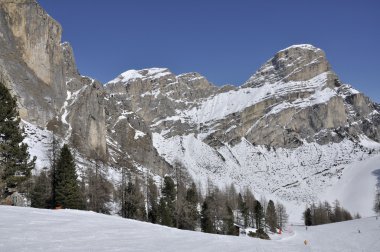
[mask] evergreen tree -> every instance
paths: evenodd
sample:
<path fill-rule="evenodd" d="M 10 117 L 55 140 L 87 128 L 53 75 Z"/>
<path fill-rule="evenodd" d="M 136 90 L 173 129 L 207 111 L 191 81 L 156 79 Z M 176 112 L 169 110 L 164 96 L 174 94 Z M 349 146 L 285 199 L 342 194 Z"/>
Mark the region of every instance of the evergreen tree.
<path fill-rule="evenodd" d="M 147 195 L 148 215 L 148 221 L 152 223 L 157 223 L 158 219 L 158 201 L 157 203 L 158 196 L 158 192 L 157 187 L 153 179 L 151 178 L 148 179 Z"/>
<path fill-rule="evenodd" d="M 0 186 L 2 183 L 2 188 L 0 188 L 0 194 L 4 196 L 3 194 L 10 189 L 17 190 L 21 187 L 22 183 L 29 179 L 31 175 L 31 171 L 34 167 L 35 163 L 35 156 L 32 161 L 28 152 L 27 151 L 28 145 L 22 142 L 24 138 L 23 133 L 19 126 L 20 120 L 17 109 L 16 100 L 11 95 L 8 89 L 0 82 Z"/>
<path fill-rule="evenodd" d="M 212 215 L 212 209 L 210 209 L 209 204 L 210 200 L 211 202 L 210 196 L 207 196 L 205 200 L 202 205 L 201 216 L 201 228 L 202 232 L 209 233 L 215 233 L 215 230 Z"/>
<path fill-rule="evenodd" d="M 243 223 L 244 227 L 247 227 L 248 225 L 249 214 L 248 210 L 249 210 L 241 194 L 239 192 L 238 197 L 238 204 L 239 210 L 243 220 Z"/>
<path fill-rule="evenodd" d="M 168 206 L 165 200 L 161 197 L 159 201 L 158 212 L 159 214 L 160 224 L 163 225 L 171 227 L 175 226 L 174 225 L 173 216 L 171 210 L 169 210 Z"/>
<path fill-rule="evenodd" d="M 168 176 L 167 175 L 164 179 L 164 185 L 162 189 L 162 196 L 160 200 L 159 209 L 159 213 L 162 225 L 173 227 L 175 223 L 175 205 L 176 193 L 175 184 L 173 180 Z"/>
<path fill-rule="evenodd" d="M 77 209 L 83 209 L 84 205 L 83 198 L 81 194 L 78 182 L 77 177 L 74 159 L 69 148 L 66 144 L 62 147 L 59 158 L 57 161 L 56 174 L 56 185 L 55 187 L 56 203 L 64 208 Z"/>
<path fill-rule="evenodd" d="M 126 218 L 135 219 L 137 211 L 137 203 L 134 196 L 136 194 L 136 190 L 137 190 L 134 185 L 131 181 L 129 181 L 126 189 L 127 190 L 126 195 Z"/>
<path fill-rule="evenodd" d="M 350 212 L 340 206 L 340 204 L 338 200 L 337 199 L 334 203 L 334 208 L 332 211 L 330 204 L 326 201 L 322 204 L 320 201 L 317 207 L 314 203 L 309 207 L 311 208 L 307 208 L 304 213 L 304 218 L 306 227 L 307 226 L 314 225 L 318 225 L 325 224 L 333 222 L 339 222 L 343 221 L 352 220 L 353 218 Z"/>
<path fill-rule="evenodd" d="M 140 180 L 136 177 L 135 179 L 135 183 L 132 183 L 132 181 L 129 181 L 126 189 L 126 200 L 125 204 L 126 218 L 134 219 L 144 221 L 146 220 L 146 215 L 145 202 L 144 196 L 141 191 Z"/>
<path fill-rule="evenodd" d="M 331 223 L 333 220 L 333 215 L 332 208 L 329 202 L 328 201 L 324 201 L 324 209 L 326 213 L 327 217 L 327 223 Z"/>
<path fill-rule="evenodd" d="M 354 216 L 354 219 L 361 219 L 361 215 L 358 213 L 357 212 Z"/>
<path fill-rule="evenodd" d="M 256 228 L 259 229 L 263 229 L 263 221 L 264 217 L 263 208 L 260 202 L 258 200 L 256 203 L 255 210 L 255 214 Z"/>
<path fill-rule="evenodd" d="M 272 200 L 269 200 L 266 213 L 266 217 L 265 215 L 267 225 L 268 225 L 271 232 L 276 232 L 277 222 L 277 215 L 274 203 Z"/>
<path fill-rule="evenodd" d="M 174 182 L 172 178 L 168 176 L 167 175 L 164 179 L 164 185 L 162 189 L 162 194 L 164 198 L 170 201 L 174 202 L 176 197 L 176 187 Z"/>
<path fill-rule="evenodd" d="M 39 176 L 36 176 L 36 179 L 31 194 L 31 207 L 38 208 L 50 208 L 50 199 L 51 195 L 50 193 L 51 187 L 51 183 L 49 178 L 45 171 L 42 171 Z"/>
<path fill-rule="evenodd" d="M 186 198 L 186 187 L 182 182 L 180 179 L 179 181 L 177 176 L 176 198 L 175 203 L 175 226 L 180 229 L 187 229 L 187 216 L 188 212 Z"/>
<path fill-rule="evenodd" d="M 312 213 L 310 208 L 307 208 L 305 212 L 304 211 L 304 215 L 305 225 L 307 226 L 311 226 L 313 224 L 312 219 Z"/>
<path fill-rule="evenodd" d="M 198 212 L 197 210 L 198 198 L 196 186 L 193 182 L 191 186 L 186 190 L 186 194 L 184 198 L 183 200 L 182 198 L 182 204 L 177 204 L 177 206 L 181 209 L 177 212 L 181 215 L 177 217 L 179 221 L 178 226 L 178 228 L 182 229 L 191 230 L 195 230 L 197 224 L 198 218 Z M 179 197 L 183 197 L 180 194 Z M 177 200 L 178 202 L 178 197 Z"/>
<path fill-rule="evenodd" d="M 343 218 L 343 214 L 342 209 L 340 206 L 340 204 L 338 200 L 335 200 L 334 205 L 334 222 L 340 222 L 344 220 Z"/>
<path fill-rule="evenodd" d="M 192 183 L 191 187 L 187 189 L 186 196 L 187 207 L 189 211 L 188 212 L 188 225 L 189 223 L 188 229 L 191 230 L 195 230 L 195 228 L 197 224 L 199 215 L 197 207 L 198 205 L 198 196 L 197 189 L 195 183 Z"/>
<path fill-rule="evenodd" d="M 353 218 L 350 212 L 343 208 L 342 207 L 342 211 L 343 221 L 352 220 Z"/>
<path fill-rule="evenodd" d="M 325 203 L 323 205 L 320 201 L 317 207 L 313 205 L 313 225 L 318 225 L 323 224 L 330 223 L 330 220 L 328 210 Z"/>
<path fill-rule="evenodd" d="M 142 187 L 140 179 L 137 177 L 136 176 L 134 185 L 135 187 L 135 191 L 134 200 L 137 207 L 136 215 L 135 219 L 142 221 L 146 221 L 147 219 L 146 205 L 145 196 L 142 190 L 143 187 Z"/>
<path fill-rule="evenodd" d="M 237 234 L 236 233 L 234 223 L 233 218 L 234 220 L 233 212 L 230 206 L 226 205 L 227 213 L 225 218 L 224 221 L 226 233 L 228 235 L 239 235 Z"/>
<path fill-rule="evenodd" d="M 246 189 L 244 195 L 245 202 L 247 210 L 248 220 L 247 226 L 249 226 L 253 227 L 254 225 L 254 210 L 256 202 L 256 200 L 254 196 L 251 191 L 247 188 Z"/>

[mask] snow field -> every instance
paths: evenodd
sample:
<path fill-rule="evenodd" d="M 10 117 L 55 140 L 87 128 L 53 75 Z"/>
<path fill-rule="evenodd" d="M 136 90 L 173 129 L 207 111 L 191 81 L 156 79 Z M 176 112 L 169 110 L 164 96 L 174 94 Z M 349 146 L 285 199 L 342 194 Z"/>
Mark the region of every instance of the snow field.
<path fill-rule="evenodd" d="M 153 224 L 83 211 L 73 210 L 52 210 L 25 208 L 5 206 L 0 206 L 0 251 L 14 252 L 33 251 L 68 251 L 72 252 L 99 251 L 171 251 L 175 252 L 198 251 L 206 252 L 215 251 L 221 252 L 236 251 L 264 252 L 269 251 L 340 251 L 355 251 L 376 252 L 380 246 L 380 219 L 376 221 L 374 217 L 351 221 L 312 227 L 306 231 L 304 226 L 291 226 L 281 235 L 272 236 L 273 240 L 268 241 L 245 237 L 235 237 L 180 230 Z M 304 245 L 306 239 L 308 244 Z"/>

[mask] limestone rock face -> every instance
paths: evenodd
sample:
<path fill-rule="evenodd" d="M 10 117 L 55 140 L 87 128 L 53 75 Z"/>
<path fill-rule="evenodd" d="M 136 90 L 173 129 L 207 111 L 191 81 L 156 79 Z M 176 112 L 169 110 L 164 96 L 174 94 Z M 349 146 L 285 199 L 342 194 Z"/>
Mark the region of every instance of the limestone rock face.
<path fill-rule="evenodd" d="M 157 127 L 158 130 L 164 130 L 170 127 L 172 129 L 167 133 L 171 135 L 183 134 L 191 130 L 194 126 L 187 123 L 176 122 L 173 124 L 164 120 L 171 116 L 176 116 L 179 110 L 189 108 L 198 104 L 193 101 L 207 97 L 214 92 L 217 88 L 209 83 L 206 79 L 197 73 L 190 73 L 176 76 L 167 69 L 163 68 L 150 68 L 152 69 L 132 70 L 127 71 L 108 83 L 105 88 L 107 93 L 106 100 L 106 109 L 108 130 L 109 148 L 116 157 L 120 152 L 128 154 L 127 162 L 131 163 L 135 162 L 146 167 L 150 167 L 155 173 L 164 174 L 169 172 L 172 168 L 158 153 L 153 145 L 152 136 L 152 130 Z M 165 124 L 159 123 L 162 118 Z"/>
<path fill-rule="evenodd" d="M 17 97 L 21 118 L 29 122 L 53 130 L 70 143 L 74 144 L 85 155 L 93 157 L 98 156 L 106 160 L 105 123 L 103 101 L 103 88 L 101 84 L 93 80 L 80 76 L 77 70 L 72 49 L 68 43 L 61 44 L 61 26 L 53 19 L 33 0 L 2 0 L 0 6 L 0 79 L 11 91 Z"/>
<path fill-rule="evenodd" d="M 244 87 L 253 87 L 258 85 L 269 84 L 281 81 L 285 82 L 292 81 L 306 81 L 322 73 L 330 71 L 330 66 L 326 58 L 325 54 L 322 50 L 311 45 L 294 45 L 278 52 L 274 57 L 269 60 L 245 83 Z"/>
<path fill-rule="evenodd" d="M 166 68 L 156 68 L 127 71 L 105 85 L 106 94 L 107 140 L 111 156 L 117 157 L 126 152 L 129 164 L 135 162 L 146 167 L 155 167 L 155 172 L 170 171 L 171 167 L 161 160 L 166 159 L 172 166 L 179 161 L 190 167 L 196 166 L 188 160 L 200 153 L 202 148 L 211 148 L 216 155 L 208 157 L 211 161 L 215 158 L 227 162 L 225 157 L 219 152 L 225 148 L 233 148 L 246 142 L 254 146 L 266 146 L 270 148 L 296 149 L 306 144 L 315 143 L 321 145 L 338 144 L 346 139 L 356 142 L 364 135 L 373 140 L 378 142 L 378 109 L 374 103 L 348 85 L 341 84 L 337 75 L 332 71 L 323 51 L 310 45 L 298 45 L 282 50 L 266 63 L 241 87 L 229 86 L 217 87 L 208 82 L 206 78 L 197 73 L 189 73 L 176 75 Z M 185 139 L 193 139 L 186 146 Z M 247 157 L 237 157 L 233 160 L 239 160 Z M 367 118 L 372 114 L 372 119 Z"/>
<path fill-rule="evenodd" d="M 63 104 L 65 97 L 61 96 L 65 91 L 64 74 L 62 70 L 63 60 L 62 49 L 60 45 L 61 31 L 60 25 L 50 17 L 46 13 L 35 1 L 21 1 L 6 0 L 0 2 L 0 72 L 5 84 L 11 89 L 13 94 L 17 96 L 22 118 L 41 126 L 45 126 L 47 122 L 53 118 L 58 110 Z"/>
<path fill-rule="evenodd" d="M 305 143 L 316 142 L 320 144 L 339 142 L 343 140 L 342 132 L 356 140 L 362 133 L 378 142 L 378 126 L 364 120 L 370 113 L 377 115 L 375 105 L 367 98 L 349 86 L 341 84 L 338 76 L 332 71 L 323 51 L 311 45 L 295 45 L 280 51 L 268 61 L 241 87 L 226 86 L 219 88 L 211 84 L 202 76 L 196 73 L 189 73 L 176 76 L 167 69 L 158 68 L 127 71 L 106 85 L 108 104 L 122 104 L 122 108 L 109 110 L 113 118 L 122 111 L 135 114 L 144 123 L 146 131 L 159 134 L 167 138 L 180 137 L 191 134 L 201 137 L 202 141 L 216 149 L 228 144 L 234 145 L 244 139 L 255 145 L 291 148 L 299 147 Z"/>
<path fill-rule="evenodd" d="M 34 1 L 24 1 L 20 0 L 16 1 L 12 0 L 6 0 L 1 2 L 5 21 L 15 39 L 19 53 L 26 64 L 35 74 L 40 79 L 47 85 L 51 86 L 54 82 L 59 81 L 62 77 L 62 73 L 59 66 L 62 64 L 62 49 L 60 45 L 62 28 L 56 21 L 49 17 L 43 9 Z M 53 55 L 56 57 L 51 57 Z"/>

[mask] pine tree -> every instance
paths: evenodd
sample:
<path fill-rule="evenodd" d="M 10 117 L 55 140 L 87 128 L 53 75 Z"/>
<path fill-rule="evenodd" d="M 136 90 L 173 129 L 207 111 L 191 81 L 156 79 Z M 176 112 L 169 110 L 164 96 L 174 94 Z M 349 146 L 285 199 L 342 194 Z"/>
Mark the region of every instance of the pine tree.
<path fill-rule="evenodd" d="M 354 219 L 361 219 L 361 215 L 358 213 L 357 212 L 354 216 Z"/>
<path fill-rule="evenodd" d="M 343 214 L 342 209 L 340 206 L 340 204 L 338 200 L 335 200 L 334 205 L 334 222 L 340 222 L 344 220 L 343 218 Z"/>
<path fill-rule="evenodd" d="M 126 218 L 135 219 L 136 217 L 137 210 L 137 206 L 134 195 L 135 195 L 137 190 L 134 185 L 130 180 L 127 185 L 126 191 Z"/>
<path fill-rule="evenodd" d="M 207 196 L 205 200 L 202 205 L 201 216 L 201 228 L 202 232 L 209 233 L 215 233 L 214 222 L 213 224 L 212 215 L 212 209 L 210 209 L 209 204 L 209 202 L 213 199 L 210 199 L 210 196 Z"/>
<path fill-rule="evenodd" d="M 271 232 L 276 232 L 277 224 L 277 215 L 274 203 L 272 200 L 269 200 L 266 213 L 266 217 L 265 215 L 267 225 L 268 225 Z"/>
<path fill-rule="evenodd" d="M 353 220 L 353 218 L 350 212 L 343 208 L 342 209 L 343 221 Z"/>
<path fill-rule="evenodd" d="M 326 213 L 328 221 L 327 219 L 327 223 L 331 223 L 333 220 L 333 214 L 331 206 L 329 202 L 328 201 L 324 201 L 324 209 Z"/>
<path fill-rule="evenodd" d="M 74 159 L 69 148 L 66 144 L 62 147 L 59 158 L 57 161 L 56 174 L 56 185 L 55 187 L 56 203 L 64 208 L 77 209 L 84 209 L 84 203 L 82 200 L 83 198 L 81 194 L 78 182 L 77 177 Z"/>
<path fill-rule="evenodd" d="M 307 208 L 305 212 L 304 211 L 304 216 L 305 224 L 306 226 L 310 226 L 314 223 L 312 221 L 313 216 L 312 218 L 312 213 L 310 208 Z"/>
<path fill-rule="evenodd" d="M 254 225 L 254 210 L 256 202 L 256 200 L 253 194 L 249 189 L 250 188 L 246 188 L 244 195 L 245 202 L 247 209 L 248 221 L 247 226 L 249 226 L 253 227 Z"/>
<path fill-rule="evenodd" d="M 243 223 L 244 227 L 246 227 L 248 226 L 248 222 L 249 216 L 248 208 L 245 201 L 244 200 L 241 194 L 239 192 L 238 197 L 238 205 L 240 213 L 243 219 Z"/>
<path fill-rule="evenodd" d="M 230 206 L 226 205 L 227 213 L 225 218 L 224 219 L 226 233 L 228 235 L 237 235 L 235 229 L 234 222 L 233 218 L 234 220 L 233 212 Z"/>
<path fill-rule="evenodd" d="M 50 193 L 51 187 L 51 183 L 49 178 L 45 171 L 42 171 L 39 176 L 36 176 L 36 179 L 31 194 L 31 207 L 38 208 L 50 208 L 50 199 L 51 195 Z"/>
<path fill-rule="evenodd" d="M 186 191 L 186 195 L 182 195 L 183 193 L 178 194 L 177 198 L 177 204 L 176 204 L 179 209 L 177 211 L 177 220 L 178 228 L 181 229 L 191 230 L 195 230 L 197 224 L 198 216 L 197 206 L 198 200 L 197 190 L 195 184 L 193 183 Z M 180 192 L 185 190 L 184 189 L 186 188 L 181 189 L 181 186 L 177 188 Z M 180 205 L 178 202 L 180 199 Z"/>
<path fill-rule="evenodd" d="M 133 200 L 133 202 L 136 207 L 136 213 L 134 219 L 140 220 L 141 221 L 145 221 L 147 220 L 147 216 L 145 202 L 145 198 L 143 193 L 140 179 L 137 177 L 135 178 L 134 189 L 134 194 L 131 195 Z"/>
<path fill-rule="evenodd" d="M 255 214 L 256 228 L 259 229 L 263 229 L 263 221 L 264 217 L 263 208 L 260 202 L 258 200 L 256 203 L 255 210 Z"/>
<path fill-rule="evenodd" d="M 197 208 L 198 204 L 198 198 L 197 189 L 195 183 L 192 183 L 191 187 L 187 189 L 186 196 L 186 205 L 187 213 L 186 217 L 187 221 L 187 225 L 186 229 L 193 230 L 195 230 L 196 225 L 197 225 L 199 213 Z"/>
<path fill-rule="evenodd" d="M 174 223 L 173 222 L 173 217 L 170 210 L 169 209 L 166 202 L 165 202 L 164 198 L 161 197 L 159 201 L 158 212 L 159 213 L 158 215 L 160 220 L 160 224 L 163 225 L 171 227 L 173 227 Z"/>
<path fill-rule="evenodd" d="M 159 209 L 159 215 L 161 220 L 161 224 L 164 225 L 168 226 L 173 227 L 175 223 L 175 207 L 176 193 L 175 184 L 173 180 L 168 176 L 167 175 L 164 179 L 164 185 L 162 189 L 162 196 L 160 200 Z"/>
<path fill-rule="evenodd" d="M 147 194 L 148 214 L 148 221 L 152 223 L 157 223 L 158 219 L 158 204 L 157 200 L 158 196 L 158 192 L 157 187 L 153 179 L 149 177 L 148 181 Z"/>
<path fill-rule="evenodd" d="M 2 195 L 7 191 L 11 189 L 16 190 L 20 189 L 23 182 L 27 181 L 31 175 L 31 171 L 34 167 L 35 163 L 35 157 L 30 161 L 30 156 L 27 150 L 28 146 L 22 142 L 24 138 L 23 133 L 19 126 L 20 120 L 17 109 L 16 100 L 11 95 L 8 89 L 0 82 L 0 185 L 3 184 L 0 193 Z"/>

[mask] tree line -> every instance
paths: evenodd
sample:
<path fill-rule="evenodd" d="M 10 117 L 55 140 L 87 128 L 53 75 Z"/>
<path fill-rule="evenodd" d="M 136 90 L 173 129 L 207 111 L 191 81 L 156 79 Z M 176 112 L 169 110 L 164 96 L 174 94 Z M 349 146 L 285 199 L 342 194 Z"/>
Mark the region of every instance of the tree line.
<path fill-rule="evenodd" d="M 109 214 L 111 209 L 109 205 L 112 200 L 113 186 L 107 179 L 104 170 L 104 166 L 100 161 L 96 161 L 93 167 L 87 168 L 85 172 L 78 178 L 75 159 L 68 145 L 64 144 L 60 149 L 58 141 L 57 142 L 53 136 L 53 140 L 50 151 L 50 169 L 46 167 L 37 175 L 33 177 L 34 183 L 30 194 L 31 206 L 37 208 L 62 208 L 86 210 L 90 210 L 95 212 Z"/>
<path fill-rule="evenodd" d="M 188 185 L 177 178 L 176 180 L 169 176 L 165 176 L 160 190 L 153 178 L 149 178 L 144 188 L 143 184 L 137 176 L 133 182 L 129 181 L 126 187 L 120 186 L 119 195 L 121 206 L 119 214 L 123 217 L 144 221 L 187 230 L 199 230 L 203 232 L 230 235 L 239 235 L 237 227 L 245 228 L 248 227 L 255 227 L 264 233 L 268 231 L 275 232 L 286 225 L 288 217 L 285 207 L 279 202 L 275 204 L 272 200 L 268 201 L 264 198 L 257 200 L 249 189 L 245 189 L 243 193 L 238 193 L 233 184 L 223 190 L 214 186 L 209 182 L 206 195 L 204 197 L 194 182 Z"/>
<path fill-rule="evenodd" d="M 335 200 L 332 206 L 328 201 L 320 202 L 317 205 L 313 203 L 305 210 L 303 215 L 306 226 L 318 225 L 338 222 L 345 221 L 354 219 L 351 213 L 341 206 L 339 201 Z M 360 214 L 357 213 L 353 216 L 356 218 L 361 218 Z"/>

